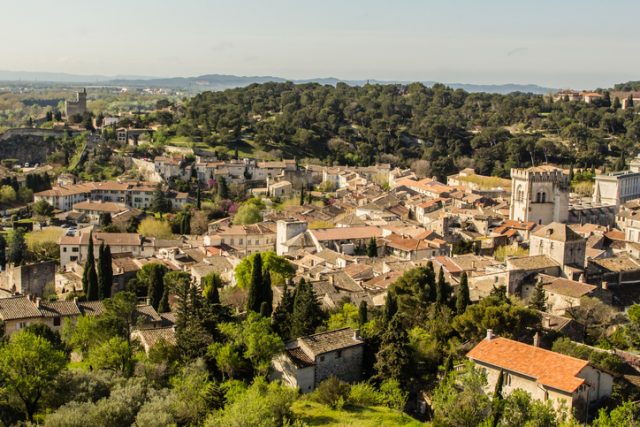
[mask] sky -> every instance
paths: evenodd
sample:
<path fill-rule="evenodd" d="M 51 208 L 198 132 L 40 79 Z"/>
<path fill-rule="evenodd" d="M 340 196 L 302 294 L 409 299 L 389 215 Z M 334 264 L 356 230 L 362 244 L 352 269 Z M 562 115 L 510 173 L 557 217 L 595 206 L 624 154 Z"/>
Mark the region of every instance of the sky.
<path fill-rule="evenodd" d="M 640 12 L 640 1 L 634 0 L 386 0 L 109 0 L 4 0 L 0 10 L 0 70 L 63 72 L 77 74 L 168 76 L 191 76 L 207 74 L 266 75 L 296 79 L 326 77 L 357 79 L 436 81 L 450 83 L 503 84 L 507 83 L 538 84 L 547 87 L 585 89 L 610 86 L 618 82 L 640 79 L 640 57 L 637 53 L 640 30 L 634 19 Z"/>

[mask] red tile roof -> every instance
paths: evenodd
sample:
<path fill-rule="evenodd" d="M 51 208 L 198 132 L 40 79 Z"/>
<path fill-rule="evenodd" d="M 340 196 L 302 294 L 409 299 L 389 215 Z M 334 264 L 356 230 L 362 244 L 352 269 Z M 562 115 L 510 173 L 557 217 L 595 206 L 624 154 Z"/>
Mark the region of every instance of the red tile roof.
<path fill-rule="evenodd" d="M 573 392 L 586 381 L 577 375 L 588 365 L 587 361 L 575 358 L 508 339 L 499 337 L 491 339 L 484 339 L 466 355 L 469 359 L 533 378 L 539 383 L 545 386 L 569 393 Z"/>

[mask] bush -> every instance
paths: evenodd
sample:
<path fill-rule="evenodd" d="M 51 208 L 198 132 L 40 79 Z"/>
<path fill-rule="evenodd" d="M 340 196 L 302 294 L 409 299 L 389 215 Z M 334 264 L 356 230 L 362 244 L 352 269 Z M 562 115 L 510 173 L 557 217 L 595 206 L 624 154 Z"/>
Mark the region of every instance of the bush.
<path fill-rule="evenodd" d="M 383 403 L 388 407 L 399 411 L 403 410 L 407 402 L 408 394 L 400 387 L 400 383 L 396 380 L 387 380 L 382 383 L 380 387 L 380 392 L 382 396 Z"/>
<path fill-rule="evenodd" d="M 361 406 L 376 406 L 384 403 L 384 399 L 380 392 L 375 387 L 368 383 L 358 383 L 351 386 L 348 400 L 350 404 Z"/>
<path fill-rule="evenodd" d="M 321 383 L 311 395 L 312 400 L 338 410 L 342 407 L 349 397 L 351 386 L 333 376 Z"/>

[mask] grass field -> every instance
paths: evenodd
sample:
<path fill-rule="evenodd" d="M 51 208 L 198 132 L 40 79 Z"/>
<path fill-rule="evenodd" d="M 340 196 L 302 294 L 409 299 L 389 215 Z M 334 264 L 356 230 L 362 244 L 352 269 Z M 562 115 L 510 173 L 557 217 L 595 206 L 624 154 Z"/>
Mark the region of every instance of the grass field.
<path fill-rule="evenodd" d="M 397 412 L 385 407 L 346 407 L 341 410 L 334 410 L 327 406 L 314 402 L 302 399 L 295 402 L 292 407 L 293 413 L 309 426 L 348 427 L 354 426 L 363 427 L 412 427 L 425 426 L 425 424 L 418 421 L 407 415 Z"/>
<path fill-rule="evenodd" d="M 30 248 L 35 244 L 49 241 L 53 242 L 57 242 L 60 237 L 64 234 L 65 230 L 59 227 L 47 227 L 46 229 L 30 232 L 25 234 L 25 239 L 29 248 Z"/>

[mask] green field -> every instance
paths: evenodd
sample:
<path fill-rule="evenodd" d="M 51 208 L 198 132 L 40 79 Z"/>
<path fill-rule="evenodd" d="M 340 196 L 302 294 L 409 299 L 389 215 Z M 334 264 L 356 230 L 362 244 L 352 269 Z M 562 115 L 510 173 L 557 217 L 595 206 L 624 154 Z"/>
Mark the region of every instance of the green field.
<path fill-rule="evenodd" d="M 425 424 L 418 421 L 405 414 L 397 412 L 385 407 L 361 407 L 347 406 L 341 410 L 336 410 L 324 405 L 304 399 L 295 402 L 292 407 L 293 413 L 307 425 L 312 426 L 345 427 L 347 426 L 370 427 L 396 427 L 400 426 L 413 427 L 424 426 Z"/>

